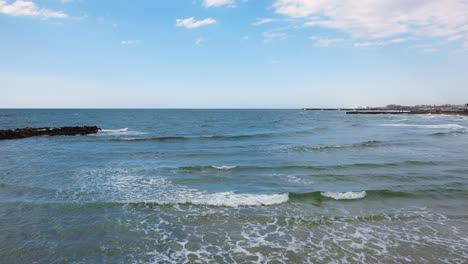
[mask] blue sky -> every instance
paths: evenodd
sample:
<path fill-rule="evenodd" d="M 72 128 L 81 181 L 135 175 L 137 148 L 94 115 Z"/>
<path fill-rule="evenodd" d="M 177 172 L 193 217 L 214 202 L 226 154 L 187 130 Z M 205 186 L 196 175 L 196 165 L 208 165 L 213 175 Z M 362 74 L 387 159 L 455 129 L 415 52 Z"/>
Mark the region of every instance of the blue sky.
<path fill-rule="evenodd" d="M 298 108 L 308 106 L 358 106 L 362 105 L 468 103 L 468 1 L 464 0 L 364 0 L 360 1 L 344 0 L 143 0 L 136 1 L 112 0 L 38 0 L 28 1 L 0 0 L 0 108 L 18 107 L 149 108 Z"/>

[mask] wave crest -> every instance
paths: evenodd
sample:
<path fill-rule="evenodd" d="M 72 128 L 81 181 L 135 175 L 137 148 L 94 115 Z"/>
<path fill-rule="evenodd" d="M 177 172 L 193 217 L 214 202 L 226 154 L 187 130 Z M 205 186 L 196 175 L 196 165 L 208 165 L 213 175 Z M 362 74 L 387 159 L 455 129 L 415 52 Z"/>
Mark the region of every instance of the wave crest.
<path fill-rule="evenodd" d="M 364 198 L 367 194 L 366 191 L 354 192 L 350 192 L 321 192 L 321 194 L 322 196 L 336 200 L 349 200 L 360 199 Z"/>
<path fill-rule="evenodd" d="M 101 132 L 104 133 L 123 133 L 128 132 L 128 128 L 122 128 L 120 129 L 102 129 Z"/>
<path fill-rule="evenodd" d="M 232 166 L 225 165 L 221 166 L 211 166 L 214 168 L 220 170 L 228 170 L 236 168 L 238 166 Z"/>
<path fill-rule="evenodd" d="M 287 193 L 283 194 L 238 194 L 231 192 L 221 192 L 219 193 L 215 193 L 203 195 L 194 198 L 187 202 L 196 205 L 224 206 L 232 207 L 247 206 L 264 206 L 280 204 L 285 203 L 290 199 Z"/>

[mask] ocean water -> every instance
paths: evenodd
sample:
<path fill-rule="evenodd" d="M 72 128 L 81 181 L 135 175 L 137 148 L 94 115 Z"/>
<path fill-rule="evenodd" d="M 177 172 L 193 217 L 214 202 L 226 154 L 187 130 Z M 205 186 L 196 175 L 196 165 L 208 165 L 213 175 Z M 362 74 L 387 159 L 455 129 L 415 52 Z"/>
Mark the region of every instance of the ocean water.
<path fill-rule="evenodd" d="M 0 263 L 468 263 L 468 117 L 429 115 L 350 115 L 337 111 L 266 110 L 0 110 L 0 129 L 28 127 L 83 125 L 96 125 L 104 129 L 98 135 L 61 137 L 40 137 L 0 142 Z"/>

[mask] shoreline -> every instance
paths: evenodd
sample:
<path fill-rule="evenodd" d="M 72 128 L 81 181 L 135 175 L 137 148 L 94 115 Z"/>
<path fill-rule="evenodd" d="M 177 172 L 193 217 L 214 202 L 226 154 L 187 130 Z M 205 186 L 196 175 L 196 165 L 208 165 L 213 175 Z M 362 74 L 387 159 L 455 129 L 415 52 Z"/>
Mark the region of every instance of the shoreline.
<path fill-rule="evenodd" d="M 412 106 L 390 105 L 383 107 L 359 107 L 351 108 L 347 107 L 343 108 L 302 108 L 302 110 L 309 111 L 346 111 L 346 114 L 369 114 L 373 115 L 378 114 L 409 114 L 413 115 L 420 114 L 447 115 L 453 115 L 468 116 L 468 104 L 464 106 L 458 105 L 447 105 L 435 106 L 424 105 Z"/>
<path fill-rule="evenodd" d="M 468 116 L 468 111 L 433 111 L 427 110 L 429 111 L 424 111 L 418 110 L 420 111 L 349 111 L 345 113 L 347 114 L 360 115 L 366 115 L 387 114 L 398 114 L 419 115 L 430 114 L 435 115 L 451 115 L 464 116 Z"/>

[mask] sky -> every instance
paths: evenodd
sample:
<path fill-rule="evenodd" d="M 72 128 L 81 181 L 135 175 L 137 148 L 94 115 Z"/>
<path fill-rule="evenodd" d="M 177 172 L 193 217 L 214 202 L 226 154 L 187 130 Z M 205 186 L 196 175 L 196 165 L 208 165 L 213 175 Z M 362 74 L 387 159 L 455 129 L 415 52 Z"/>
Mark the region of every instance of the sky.
<path fill-rule="evenodd" d="M 193 0 L 0 0 L 0 108 L 283 108 L 378 106 L 390 104 L 468 104 L 468 0 Z"/>

